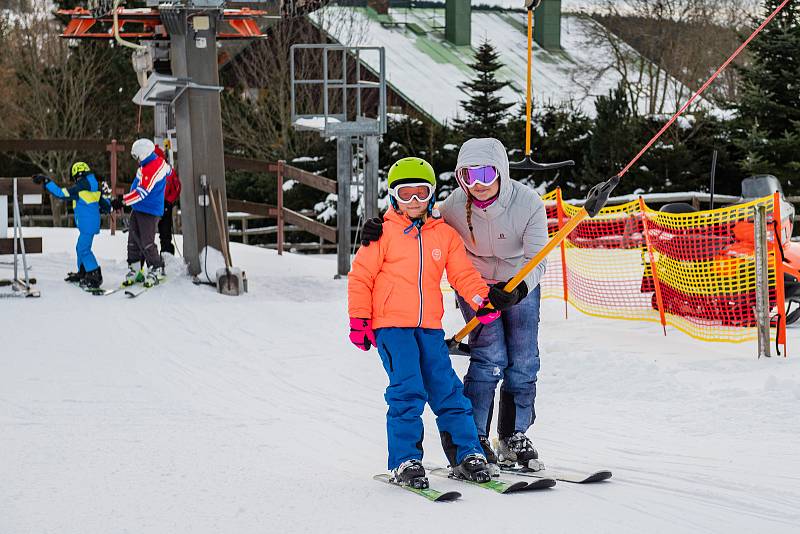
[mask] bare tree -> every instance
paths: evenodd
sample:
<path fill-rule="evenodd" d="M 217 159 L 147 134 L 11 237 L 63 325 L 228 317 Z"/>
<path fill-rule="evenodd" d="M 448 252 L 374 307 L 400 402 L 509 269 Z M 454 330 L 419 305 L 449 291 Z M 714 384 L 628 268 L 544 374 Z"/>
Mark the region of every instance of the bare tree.
<path fill-rule="evenodd" d="M 597 66 L 598 71 L 614 71 L 619 75 L 634 113 L 660 114 L 673 112 L 713 71 L 734 50 L 738 40 L 737 32 L 745 23 L 755 0 L 606 0 L 604 8 L 593 16 L 600 24 L 595 25 L 587 37 L 589 46 L 608 46 L 612 52 L 607 64 Z M 725 72 L 705 97 L 720 103 L 729 102 L 735 98 L 736 72 L 732 69 Z"/>
<path fill-rule="evenodd" d="M 353 10 L 335 9 L 313 12 L 314 23 L 307 17 L 294 17 L 283 19 L 270 29 L 269 39 L 251 44 L 230 62 L 231 85 L 237 89 L 223 96 L 223 122 L 226 126 L 226 139 L 252 156 L 269 158 L 288 157 L 305 153 L 319 138 L 315 135 L 295 132 L 291 123 L 291 78 L 290 49 L 293 44 L 327 42 L 326 32 L 351 35 L 354 24 Z M 295 76 L 299 79 L 322 79 L 322 57 L 320 52 L 300 51 L 295 66 Z M 298 109 L 311 113 L 322 113 L 320 87 L 299 86 L 296 96 Z M 338 60 L 333 53 L 329 55 L 331 72 L 335 72 Z"/>
<path fill-rule="evenodd" d="M 61 38 L 59 23 L 50 17 L 32 16 L 9 30 L 4 49 L 3 67 L 9 94 L 0 104 L 0 128 L 8 135 L 19 138 L 74 139 L 91 137 L 97 133 L 98 118 L 102 116 L 101 106 L 93 97 L 99 90 L 108 71 L 107 62 L 102 60 L 102 50 L 96 46 L 69 47 L 69 42 Z M 66 177 L 76 152 L 27 152 L 26 157 L 43 172 L 52 175 Z M 61 203 L 53 203 L 53 213 L 58 220 L 61 212 Z"/>
<path fill-rule="evenodd" d="M 302 152 L 316 139 L 311 136 L 299 136 L 293 132 L 291 122 L 290 89 L 290 45 L 299 42 L 309 42 L 315 32 L 305 18 L 293 18 L 280 21 L 270 30 L 269 39 L 252 44 L 231 61 L 230 72 L 233 78 L 231 82 L 235 89 L 223 96 L 223 122 L 226 126 L 226 139 L 252 156 L 269 158 L 284 157 Z"/>

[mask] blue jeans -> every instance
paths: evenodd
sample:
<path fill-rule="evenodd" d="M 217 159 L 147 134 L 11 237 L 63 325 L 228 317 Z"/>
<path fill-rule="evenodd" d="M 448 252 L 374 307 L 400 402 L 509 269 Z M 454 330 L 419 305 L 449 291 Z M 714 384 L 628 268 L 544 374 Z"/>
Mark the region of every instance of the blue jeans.
<path fill-rule="evenodd" d="M 502 380 L 501 392 L 511 398 L 515 407 L 514 432 L 525 432 L 535 421 L 535 403 L 537 374 L 540 368 L 538 344 L 538 331 L 540 312 L 540 289 L 538 285 L 522 301 L 502 313 L 499 319 L 487 325 L 479 326 L 469 336 L 470 364 L 464 380 L 464 393 L 472 403 L 474 419 L 480 436 L 488 436 L 490 415 L 492 411 L 495 392 L 498 382 Z M 459 306 L 466 321 L 471 320 L 475 313 L 459 294 Z"/>
<path fill-rule="evenodd" d="M 389 455 L 388 466 L 390 470 L 411 459 L 422 460 L 423 422 L 421 417 L 427 401 L 435 415 L 445 452 L 451 465 L 459 464 L 467 454 L 477 453 L 483 454 L 473 420 L 470 402 L 464 397 L 462 384 L 452 367 L 448 350 L 442 329 L 399 328 L 382 328 L 375 330 L 377 347 L 390 381 L 385 393 L 385 399 L 388 405 L 387 420 L 387 431 Z"/>
<path fill-rule="evenodd" d="M 82 265 L 87 273 L 98 268 L 98 263 L 92 251 L 92 245 L 95 233 L 80 232 L 76 245 L 77 262 L 78 270 Z"/>

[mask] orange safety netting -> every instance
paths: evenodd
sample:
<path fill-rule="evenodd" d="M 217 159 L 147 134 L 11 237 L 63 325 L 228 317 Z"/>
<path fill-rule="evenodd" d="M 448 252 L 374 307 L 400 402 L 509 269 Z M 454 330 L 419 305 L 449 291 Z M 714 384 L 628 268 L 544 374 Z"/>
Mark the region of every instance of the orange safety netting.
<path fill-rule="evenodd" d="M 595 218 L 583 220 L 562 244 L 549 255 L 547 271 L 541 285 L 543 297 L 564 299 L 581 312 L 600 317 L 661 322 L 700 340 L 738 342 L 756 339 L 756 300 L 754 207 L 764 205 L 767 213 L 769 299 L 775 335 L 782 344 L 785 337 L 781 256 L 775 238 L 775 221 L 780 220 L 775 197 L 769 196 L 755 201 L 714 210 L 680 214 L 664 213 L 651 209 L 641 200 L 604 208 Z M 543 196 L 547 210 L 549 230 L 551 236 L 581 209 L 562 200 L 557 189 Z"/>

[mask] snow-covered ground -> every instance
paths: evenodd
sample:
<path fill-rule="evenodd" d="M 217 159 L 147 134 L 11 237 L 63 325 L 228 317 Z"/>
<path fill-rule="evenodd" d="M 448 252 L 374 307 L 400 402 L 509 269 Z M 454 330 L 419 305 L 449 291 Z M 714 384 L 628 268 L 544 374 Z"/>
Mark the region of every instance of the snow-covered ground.
<path fill-rule="evenodd" d="M 204 533 L 323 532 L 374 533 L 513 532 L 566 533 L 798 532 L 800 489 L 800 330 L 790 330 L 790 358 L 755 359 L 755 346 L 701 343 L 672 330 L 665 339 L 657 324 L 592 319 L 573 311 L 565 322 L 562 302 L 545 300 L 541 333 L 542 361 L 536 423 L 530 434 L 550 466 L 606 467 L 615 471 L 612 481 L 586 487 L 562 483 L 552 490 L 529 494 L 501 495 L 434 477 L 434 485 L 463 492 L 462 501 L 438 505 L 370 479 L 385 467 L 384 373 L 376 353 L 360 353 L 347 341 L 346 280 L 334 280 L 335 261 L 331 257 L 288 255 L 233 244 L 233 260 L 247 271 L 251 291 L 243 297 L 224 297 L 181 276 L 133 301 L 121 294 L 96 298 L 60 281 L 73 264 L 74 229 L 31 229 L 27 235 L 44 234 L 46 255 L 30 257 L 42 294 L 40 299 L 0 299 L 0 533 Z M 108 284 L 123 277 L 126 235 L 101 235 L 96 245 Z M 426 462 L 444 464 L 432 414 L 426 412 Z M 449 334 L 462 324 L 455 308 L 447 306 L 446 324 Z M 454 367 L 463 375 L 468 361 L 454 356 Z M 0 279 L 9 269 L 0 265 Z"/>

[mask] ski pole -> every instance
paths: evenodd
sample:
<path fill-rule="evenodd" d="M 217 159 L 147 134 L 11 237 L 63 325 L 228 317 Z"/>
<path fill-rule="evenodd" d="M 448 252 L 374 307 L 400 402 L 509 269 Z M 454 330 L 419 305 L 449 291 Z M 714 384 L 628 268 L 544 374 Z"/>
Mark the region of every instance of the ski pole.
<path fill-rule="evenodd" d="M 746 47 L 775 17 L 791 0 L 784 0 L 751 34 L 688 100 L 619 173 L 603 183 L 597 185 L 590 190 L 583 208 L 560 230 L 551 238 L 548 242 L 504 287 L 504 291 L 509 292 L 513 291 L 521 282 L 554 248 L 558 246 L 577 225 L 587 217 L 593 218 L 604 206 L 610 194 L 630 168 L 640 159 L 661 136 L 688 108 Z M 447 343 L 452 347 L 462 341 L 480 322 L 475 317 Z M 488 308 L 493 309 L 492 304 L 487 304 Z"/>

